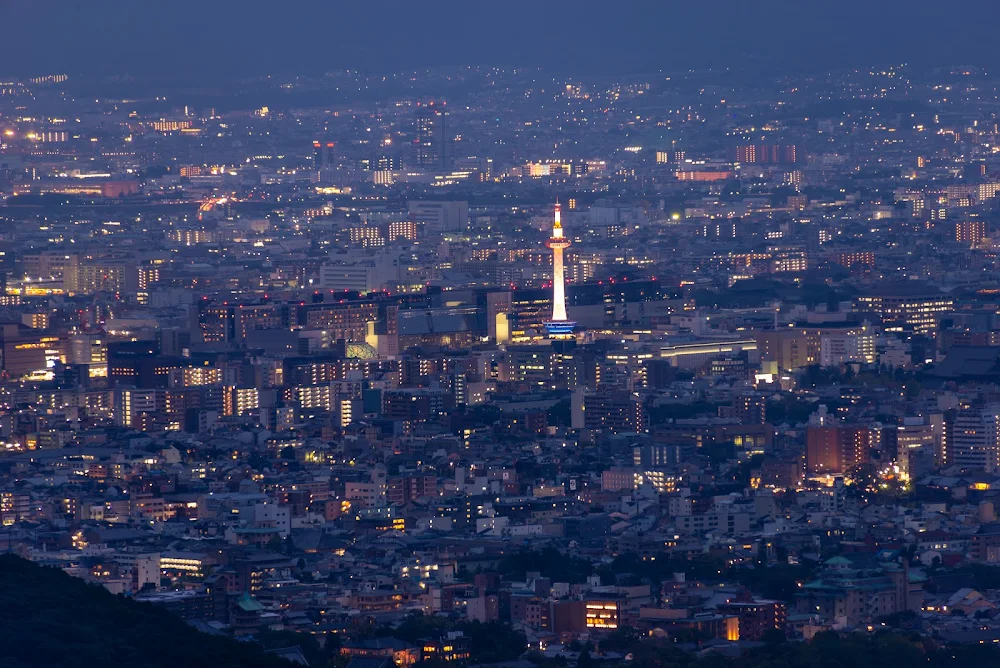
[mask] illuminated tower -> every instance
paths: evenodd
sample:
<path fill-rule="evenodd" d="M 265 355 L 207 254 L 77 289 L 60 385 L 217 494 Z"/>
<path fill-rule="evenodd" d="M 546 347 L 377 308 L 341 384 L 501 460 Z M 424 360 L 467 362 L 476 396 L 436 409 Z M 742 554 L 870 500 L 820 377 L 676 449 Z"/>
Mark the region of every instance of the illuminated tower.
<path fill-rule="evenodd" d="M 568 320 L 565 302 L 565 283 L 563 251 L 571 245 L 571 241 L 563 236 L 560 205 L 556 202 L 552 235 L 546 242 L 547 247 L 553 250 L 553 312 L 552 321 L 545 323 L 548 334 L 555 338 L 571 336 L 575 323 Z"/>

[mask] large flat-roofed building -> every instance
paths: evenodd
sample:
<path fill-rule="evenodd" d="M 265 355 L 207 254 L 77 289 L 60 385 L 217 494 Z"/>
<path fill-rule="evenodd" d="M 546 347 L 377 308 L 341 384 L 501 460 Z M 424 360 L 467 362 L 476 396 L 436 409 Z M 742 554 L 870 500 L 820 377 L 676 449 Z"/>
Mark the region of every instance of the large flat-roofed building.
<path fill-rule="evenodd" d="M 408 206 L 409 213 L 412 220 L 419 225 L 423 225 L 427 232 L 434 233 L 461 231 L 468 227 L 469 219 L 469 209 L 467 201 L 409 201 Z"/>
<path fill-rule="evenodd" d="M 910 330 L 919 334 L 934 334 L 937 329 L 940 318 L 954 308 L 954 299 L 930 284 L 917 281 L 907 281 L 882 286 L 864 295 L 857 296 L 854 300 L 855 311 L 876 313 L 880 315 L 884 326 Z"/>
<path fill-rule="evenodd" d="M 9 378 L 16 379 L 46 368 L 46 350 L 51 347 L 57 340 L 53 337 L 45 336 L 41 330 L 36 330 L 15 322 L 0 323 L 0 350 L 3 356 L 0 362 L 4 375 Z"/>
<path fill-rule="evenodd" d="M 298 325 L 308 330 L 327 330 L 331 340 L 364 341 L 368 330 L 368 324 L 379 320 L 380 307 L 376 302 L 369 300 L 341 300 L 323 303 L 309 304 L 298 307 Z"/>
<path fill-rule="evenodd" d="M 696 341 L 680 343 L 666 346 L 661 348 L 660 355 L 661 359 L 669 360 L 673 366 L 681 368 L 695 368 L 721 355 L 734 355 L 744 353 L 751 357 L 750 362 L 755 363 L 759 360 L 757 340 L 737 339 L 724 341 Z"/>
<path fill-rule="evenodd" d="M 861 331 L 853 331 L 825 334 L 821 336 L 819 363 L 823 366 L 835 366 L 849 362 L 874 363 L 876 358 L 876 336 L 873 330 L 865 328 Z"/>
<path fill-rule="evenodd" d="M 71 254 L 67 256 L 63 270 L 63 287 L 68 294 L 92 294 L 100 292 L 134 294 L 140 287 L 138 263 L 133 259 L 122 257 L 105 257 L 90 255 Z"/>
<path fill-rule="evenodd" d="M 399 310 L 397 316 L 399 349 L 404 350 L 416 346 L 436 346 L 452 349 L 467 349 L 489 337 L 489 330 L 485 311 L 477 306 L 456 306 L 439 308 Z"/>
<path fill-rule="evenodd" d="M 755 333 L 755 339 L 760 359 L 771 362 L 775 362 L 780 370 L 790 370 L 810 365 L 815 362 L 815 357 L 810 354 L 808 339 L 805 330 L 790 330 L 766 331 Z"/>
<path fill-rule="evenodd" d="M 91 196 L 116 199 L 137 194 L 140 190 L 139 181 L 125 180 L 78 179 L 64 179 L 45 181 L 34 183 L 30 186 L 30 191 L 40 194 L 53 194 Z"/>

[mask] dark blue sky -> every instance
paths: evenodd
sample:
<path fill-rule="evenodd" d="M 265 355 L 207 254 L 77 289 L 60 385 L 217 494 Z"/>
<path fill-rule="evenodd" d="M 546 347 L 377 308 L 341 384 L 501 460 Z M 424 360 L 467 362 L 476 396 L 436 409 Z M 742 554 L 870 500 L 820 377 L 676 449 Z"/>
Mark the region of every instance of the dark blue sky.
<path fill-rule="evenodd" d="M 616 73 L 743 65 L 762 71 L 810 70 L 903 61 L 919 65 L 954 64 L 993 65 L 998 51 L 992 34 L 1000 18 L 1000 0 L 648 0 L 381 0 L 370 2 L 335 0 L 41 0 L 0 0 L 0 74 L 22 75 L 58 71 L 71 73 L 202 76 L 324 71 L 347 68 L 380 71 L 439 65 L 471 64 L 533 66 L 569 73 Z"/>

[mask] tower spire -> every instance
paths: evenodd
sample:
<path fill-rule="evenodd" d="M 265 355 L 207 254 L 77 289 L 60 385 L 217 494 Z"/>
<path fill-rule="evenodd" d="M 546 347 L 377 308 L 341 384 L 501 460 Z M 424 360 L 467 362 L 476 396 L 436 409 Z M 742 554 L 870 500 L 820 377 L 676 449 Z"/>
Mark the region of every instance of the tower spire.
<path fill-rule="evenodd" d="M 553 251 L 553 304 L 552 321 L 545 324 L 549 335 L 556 337 L 566 337 L 572 335 L 574 324 L 568 320 L 565 302 L 565 276 L 563 251 L 571 245 L 570 240 L 564 237 L 561 219 L 561 207 L 558 201 L 555 202 L 552 236 L 546 242 L 547 247 Z"/>

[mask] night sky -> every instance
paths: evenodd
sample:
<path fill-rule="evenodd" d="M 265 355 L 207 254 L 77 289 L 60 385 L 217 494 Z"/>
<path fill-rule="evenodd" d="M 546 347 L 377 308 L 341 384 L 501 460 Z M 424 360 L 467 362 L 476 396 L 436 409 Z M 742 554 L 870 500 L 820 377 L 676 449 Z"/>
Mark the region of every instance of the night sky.
<path fill-rule="evenodd" d="M 828 70 L 840 67 L 905 61 L 915 65 L 960 64 L 991 66 L 998 58 L 993 32 L 1000 16 L 998 0 L 688 0 L 578 0 L 488 1 L 425 0 L 354 2 L 339 0 L 105 0 L 0 0 L 0 75 L 20 76 L 59 71 L 77 75 L 128 74 L 151 77 L 174 76 L 206 78 L 267 73 L 315 73 L 351 67 L 373 72 L 443 65 L 541 66 L 556 73 L 605 74 L 727 66 L 772 73 Z"/>

